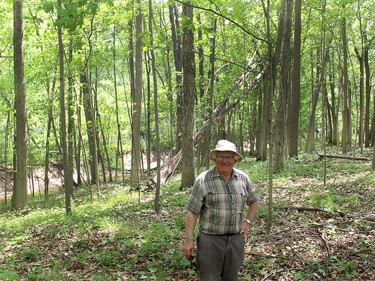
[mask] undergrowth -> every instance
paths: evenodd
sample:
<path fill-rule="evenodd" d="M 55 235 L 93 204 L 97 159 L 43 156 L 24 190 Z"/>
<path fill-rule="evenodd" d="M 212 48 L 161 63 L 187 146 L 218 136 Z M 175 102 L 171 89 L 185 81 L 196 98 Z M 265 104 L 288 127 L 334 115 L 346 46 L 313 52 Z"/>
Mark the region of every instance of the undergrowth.
<path fill-rule="evenodd" d="M 12 212 L 3 203 L 0 220 L 0 280 L 197 280 L 196 273 L 193 265 L 182 256 L 182 249 L 184 236 L 185 208 L 189 191 L 180 191 L 180 175 L 176 174 L 162 190 L 160 215 L 154 212 L 153 192 L 142 193 L 139 200 L 139 194 L 126 186 L 110 185 L 101 186 L 101 196 L 91 201 L 87 188 L 81 187 L 76 190 L 71 215 L 65 215 L 63 194 L 60 190 L 50 195 L 47 201 L 41 196 L 29 197 L 29 210 L 21 212 Z M 249 160 L 243 161 L 239 167 L 247 172 L 257 185 L 262 196 L 260 209 L 246 248 L 246 258 L 240 274 L 242 280 L 370 280 L 375 278 L 374 267 L 374 220 L 375 176 L 369 163 L 337 160 L 326 161 L 327 174 L 324 178 L 323 162 L 306 155 L 297 160 L 288 161 L 283 172 L 274 175 L 274 200 L 271 233 L 266 234 L 268 169 L 267 164 Z"/>

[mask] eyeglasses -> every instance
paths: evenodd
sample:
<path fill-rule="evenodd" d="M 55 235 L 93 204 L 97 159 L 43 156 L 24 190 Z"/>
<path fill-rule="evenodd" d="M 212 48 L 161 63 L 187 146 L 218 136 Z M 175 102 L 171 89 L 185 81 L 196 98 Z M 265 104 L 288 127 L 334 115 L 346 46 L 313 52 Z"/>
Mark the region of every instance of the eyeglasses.
<path fill-rule="evenodd" d="M 216 156 L 216 158 L 214 159 L 221 161 L 226 160 L 228 161 L 233 160 L 236 158 L 233 156 Z"/>

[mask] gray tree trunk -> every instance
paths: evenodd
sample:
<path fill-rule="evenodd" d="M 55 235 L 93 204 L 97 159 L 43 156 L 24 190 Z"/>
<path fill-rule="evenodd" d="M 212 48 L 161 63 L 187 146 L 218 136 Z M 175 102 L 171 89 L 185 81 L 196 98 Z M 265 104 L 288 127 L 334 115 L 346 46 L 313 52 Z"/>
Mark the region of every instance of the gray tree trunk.
<path fill-rule="evenodd" d="M 274 171 L 282 171 L 284 164 L 285 136 L 286 118 L 286 107 L 288 94 L 290 90 L 289 83 L 290 47 L 291 26 L 292 10 L 292 0 L 285 0 L 285 4 L 283 36 L 283 41 L 282 54 L 280 76 L 280 86 L 275 125 L 274 154 L 275 152 L 274 167 Z"/>
<path fill-rule="evenodd" d="M 298 157 L 299 124 L 300 102 L 300 95 L 301 55 L 301 0 L 295 0 L 295 11 L 294 34 L 293 62 L 292 89 L 291 94 L 288 100 L 287 130 L 288 153 L 290 158 L 294 157 Z"/>
<path fill-rule="evenodd" d="M 143 80 L 142 67 L 143 39 L 141 34 L 142 30 L 142 23 L 143 17 L 141 8 L 139 8 L 136 18 L 136 40 L 135 63 L 135 89 L 133 102 L 132 119 L 132 148 L 131 171 L 131 186 L 139 191 L 140 179 L 140 172 L 141 154 L 140 137 L 141 115 L 142 100 L 143 88 Z M 141 5 L 141 0 L 138 0 L 138 4 Z"/>
<path fill-rule="evenodd" d="M 11 201 L 12 207 L 14 209 L 25 209 L 27 205 L 27 125 L 26 93 L 24 78 L 24 61 L 23 38 L 23 1 L 15 1 L 13 4 L 13 16 L 14 14 L 13 25 L 14 30 L 13 33 L 14 55 L 14 81 L 16 120 L 15 145 L 15 163 L 14 167 L 15 171 L 13 187 L 13 193 Z"/>
<path fill-rule="evenodd" d="M 189 26 L 184 26 L 183 37 L 183 117 L 182 140 L 182 183 L 181 188 L 187 188 L 193 185 L 195 179 L 194 168 L 194 144 L 193 140 L 194 120 L 195 80 L 195 69 L 194 34 L 190 24 Z M 188 5 L 183 5 L 183 16 L 190 20 L 192 24 L 193 18 L 193 8 Z"/>
<path fill-rule="evenodd" d="M 71 213 L 71 198 L 73 191 L 73 182 L 69 172 L 67 140 L 66 129 L 67 129 L 66 122 L 66 117 L 65 110 L 66 112 L 65 99 L 65 91 L 64 54 L 64 48 L 62 34 L 62 28 L 59 26 L 57 30 L 58 34 L 59 56 L 59 64 L 60 70 L 59 74 L 60 94 L 60 125 L 61 143 L 63 158 L 64 179 L 65 193 L 65 203 L 66 213 L 69 214 Z M 58 0 L 58 6 L 61 7 L 61 0 Z M 60 17 L 58 14 L 58 18 Z"/>
<path fill-rule="evenodd" d="M 176 90 L 175 88 L 177 94 L 176 103 L 177 130 L 176 135 L 176 151 L 180 150 L 182 146 L 182 142 L 181 137 L 183 125 L 182 123 L 183 117 L 183 107 L 182 102 L 183 104 L 182 89 L 182 68 L 183 63 L 182 38 L 180 34 L 179 36 L 179 31 L 180 27 L 179 20 L 178 8 L 176 3 L 174 3 L 169 6 L 169 11 L 171 27 L 173 47 L 176 78 Z"/>

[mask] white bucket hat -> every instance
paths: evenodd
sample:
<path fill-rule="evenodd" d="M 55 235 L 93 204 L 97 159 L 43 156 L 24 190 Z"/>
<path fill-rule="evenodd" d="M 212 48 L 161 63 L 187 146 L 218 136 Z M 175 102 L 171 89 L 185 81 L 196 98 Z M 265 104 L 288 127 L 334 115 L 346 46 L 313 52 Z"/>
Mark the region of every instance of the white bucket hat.
<path fill-rule="evenodd" d="M 217 151 L 228 151 L 233 152 L 237 155 L 236 159 L 239 163 L 243 158 L 242 155 L 238 153 L 237 149 L 234 143 L 230 142 L 227 140 L 219 140 L 215 148 L 209 152 L 210 159 L 214 160 Z"/>

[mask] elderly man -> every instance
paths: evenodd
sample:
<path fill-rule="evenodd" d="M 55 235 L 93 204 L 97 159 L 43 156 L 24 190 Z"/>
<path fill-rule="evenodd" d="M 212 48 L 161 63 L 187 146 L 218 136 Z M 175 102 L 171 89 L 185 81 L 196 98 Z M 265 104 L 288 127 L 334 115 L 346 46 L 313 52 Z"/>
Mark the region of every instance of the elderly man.
<path fill-rule="evenodd" d="M 187 205 L 186 238 L 184 248 L 184 254 L 187 259 L 191 259 L 195 249 L 194 234 L 194 229 L 199 217 L 199 234 L 197 238 L 197 263 L 200 281 L 234 281 L 238 280 L 238 273 L 244 259 L 244 251 L 245 241 L 250 231 L 250 227 L 259 206 L 259 197 L 256 188 L 247 175 L 233 166 L 244 158 L 237 151 L 235 144 L 226 140 L 219 140 L 215 148 L 208 153 L 216 166 L 200 174 L 196 179 Z"/>

